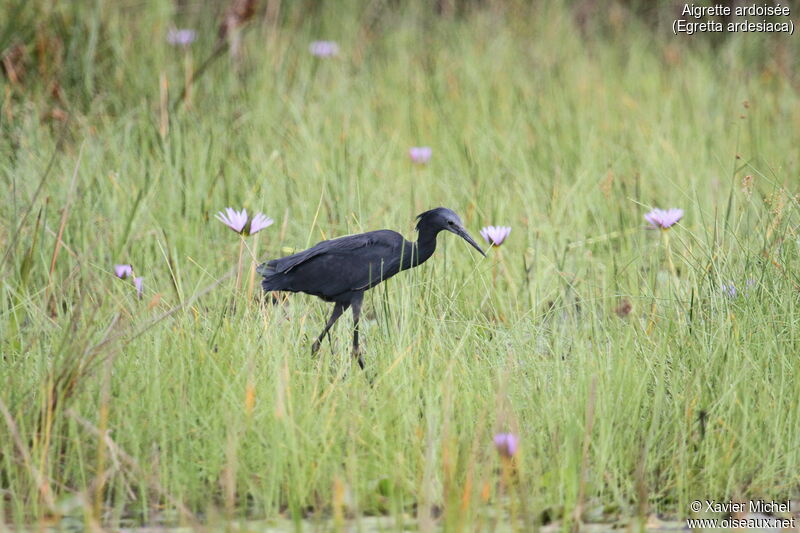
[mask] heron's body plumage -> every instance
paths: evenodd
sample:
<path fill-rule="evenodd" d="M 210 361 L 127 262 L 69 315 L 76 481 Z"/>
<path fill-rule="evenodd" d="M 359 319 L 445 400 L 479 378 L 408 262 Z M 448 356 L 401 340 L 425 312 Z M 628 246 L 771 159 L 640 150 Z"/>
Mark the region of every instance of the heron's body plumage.
<path fill-rule="evenodd" d="M 259 271 L 264 277 L 261 285 L 265 291 L 279 291 L 302 292 L 317 296 L 328 302 L 346 302 L 352 298 L 352 293 L 367 290 L 403 270 L 412 266 L 412 255 L 416 256 L 416 245 L 392 230 L 379 230 L 360 234 L 347 236 L 321 242 L 306 250 L 289 256 L 269 261 Z M 357 262 L 352 261 L 354 254 L 359 258 Z"/>

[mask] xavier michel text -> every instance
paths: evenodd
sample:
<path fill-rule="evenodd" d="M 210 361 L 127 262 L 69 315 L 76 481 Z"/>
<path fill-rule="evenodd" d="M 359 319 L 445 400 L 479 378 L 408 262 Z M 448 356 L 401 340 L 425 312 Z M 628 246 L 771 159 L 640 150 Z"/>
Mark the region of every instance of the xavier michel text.
<path fill-rule="evenodd" d="M 789 513 L 791 510 L 791 504 L 790 500 L 783 501 L 763 500 L 752 500 L 748 502 L 738 501 L 723 501 L 707 500 L 701 501 L 696 499 L 690 506 L 692 510 L 696 512 L 725 513 L 766 513 L 770 514 L 779 513 Z"/>
<path fill-rule="evenodd" d="M 693 4 L 684 4 L 681 14 L 681 18 L 673 21 L 672 28 L 674 34 L 683 33 L 689 35 L 696 33 L 721 32 L 737 33 L 742 32 L 775 33 L 794 34 L 794 22 L 790 19 L 791 13 L 791 7 L 778 3 L 773 5 L 765 4 L 738 5 L 733 7 L 726 5 L 716 4 L 709 6 L 701 6 Z M 711 17 L 735 17 L 740 20 L 729 20 L 725 22 L 718 20 L 707 20 Z M 751 20 L 755 16 L 761 20 Z M 766 17 L 774 19 L 768 21 Z"/>

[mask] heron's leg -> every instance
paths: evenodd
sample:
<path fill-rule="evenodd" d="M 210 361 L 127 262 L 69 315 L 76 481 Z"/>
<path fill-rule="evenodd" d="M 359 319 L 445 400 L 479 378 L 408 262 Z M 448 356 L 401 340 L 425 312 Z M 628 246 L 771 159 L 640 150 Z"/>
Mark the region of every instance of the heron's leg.
<path fill-rule="evenodd" d="M 363 292 L 351 302 L 354 322 L 353 343 L 353 355 L 357 357 L 359 366 L 362 370 L 365 368 L 365 364 L 359 344 L 359 322 L 363 298 Z"/>
<path fill-rule="evenodd" d="M 322 332 L 312 346 L 312 355 L 317 352 L 323 339 L 333 325 L 341 316 L 348 306 L 337 302 L 334 307 L 332 314 Z"/>

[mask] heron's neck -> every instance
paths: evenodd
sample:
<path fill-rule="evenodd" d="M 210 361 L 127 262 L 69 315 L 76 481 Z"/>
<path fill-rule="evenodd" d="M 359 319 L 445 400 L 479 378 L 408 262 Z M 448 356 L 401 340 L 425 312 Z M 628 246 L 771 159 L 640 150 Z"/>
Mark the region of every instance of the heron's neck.
<path fill-rule="evenodd" d="M 424 226 L 419 228 L 418 240 L 412 244 L 413 252 L 408 261 L 404 261 L 403 269 L 412 268 L 421 264 L 431 257 L 436 248 L 437 235 L 440 230 L 434 230 Z"/>

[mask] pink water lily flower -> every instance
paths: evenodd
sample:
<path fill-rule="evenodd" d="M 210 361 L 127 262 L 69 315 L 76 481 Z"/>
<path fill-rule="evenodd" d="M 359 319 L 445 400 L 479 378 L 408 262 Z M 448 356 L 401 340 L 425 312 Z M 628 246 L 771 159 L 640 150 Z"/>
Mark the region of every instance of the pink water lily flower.
<path fill-rule="evenodd" d="M 133 280 L 136 289 L 137 295 L 138 298 L 141 299 L 143 295 L 143 277 L 134 277 Z"/>
<path fill-rule="evenodd" d="M 133 275 L 132 265 L 128 264 L 115 264 L 114 267 L 114 272 L 116 276 L 121 279 L 125 279 Z"/>
<path fill-rule="evenodd" d="M 650 224 L 652 228 L 668 229 L 679 221 L 684 216 L 684 210 L 677 208 L 672 208 L 665 210 L 656 208 L 644 215 L 645 220 Z"/>
<path fill-rule="evenodd" d="M 274 220 L 270 218 L 261 213 L 257 213 L 250 222 L 250 226 L 248 232 L 251 235 L 256 233 L 269 226 L 273 224 Z"/>
<path fill-rule="evenodd" d="M 411 147 L 409 150 L 409 156 L 414 163 L 421 164 L 425 164 L 429 162 L 431 158 L 432 154 L 432 148 L 427 146 L 422 146 L 418 147 Z"/>
<path fill-rule="evenodd" d="M 330 57 L 338 55 L 339 51 L 339 47 L 337 43 L 333 41 L 312 41 L 309 46 L 309 50 L 311 54 L 317 57 Z"/>
<path fill-rule="evenodd" d="M 232 230 L 244 236 L 252 235 L 271 225 L 275 221 L 261 213 L 256 213 L 252 219 L 249 218 L 246 209 L 242 209 L 241 211 L 237 211 L 230 207 L 226 207 L 225 212 L 219 212 L 214 216 Z"/>
<path fill-rule="evenodd" d="M 192 29 L 170 29 L 168 31 L 166 39 L 169 44 L 176 46 L 187 46 L 194 42 L 197 37 L 197 32 Z"/>
<path fill-rule="evenodd" d="M 495 447 L 500 455 L 505 458 L 510 458 L 514 456 L 518 447 L 518 439 L 513 433 L 501 433 L 494 436 L 494 441 Z"/>
<path fill-rule="evenodd" d="M 480 232 L 481 235 L 488 244 L 494 246 L 500 246 L 510 234 L 511 227 L 505 226 L 489 226 L 483 228 Z"/>

